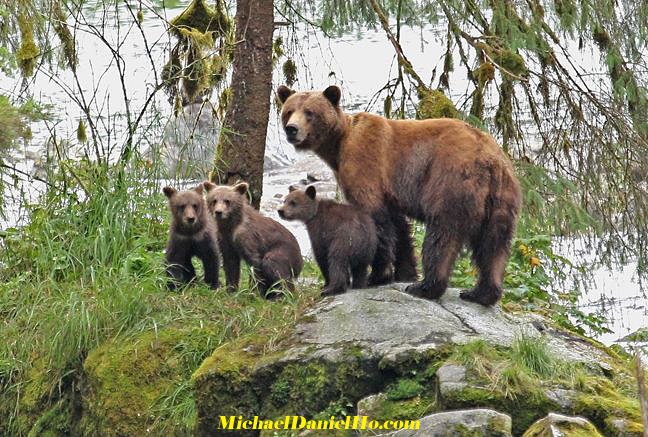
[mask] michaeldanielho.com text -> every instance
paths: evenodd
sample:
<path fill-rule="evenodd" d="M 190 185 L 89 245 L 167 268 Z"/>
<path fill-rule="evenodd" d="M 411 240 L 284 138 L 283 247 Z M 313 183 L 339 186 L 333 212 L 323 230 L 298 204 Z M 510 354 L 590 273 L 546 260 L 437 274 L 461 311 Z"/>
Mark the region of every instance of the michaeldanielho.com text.
<path fill-rule="evenodd" d="M 242 416 L 220 416 L 220 425 L 221 429 L 234 430 L 298 430 L 302 429 L 325 430 L 346 430 L 350 429 L 357 430 L 397 430 L 401 429 L 418 430 L 421 423 L 417 420 L 398 420 L 380 421 L 372 420 L 366 416 L 348 416 L 342 420 L 335 420 L 334 415 L 328 420 L 308 420 L 302 416 L 286 416 L 282 419 L 268 420 L 260 420 L 256 415 L 252 419 L 244 420 Z"/>

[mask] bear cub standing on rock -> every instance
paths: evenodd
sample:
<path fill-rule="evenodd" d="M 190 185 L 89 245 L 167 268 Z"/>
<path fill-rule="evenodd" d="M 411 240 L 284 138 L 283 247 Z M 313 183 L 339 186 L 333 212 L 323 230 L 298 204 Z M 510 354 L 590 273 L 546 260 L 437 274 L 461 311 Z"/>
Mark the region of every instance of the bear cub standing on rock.
<path fill-rule="evenodd" d="M 202 184 L 190 190 L 179 192 L 171 187 L 165 187 L 163 191 L 167 198 L 172 217 L 168 242 L 166 250 L 167 274 L 171 279 L 168 284 L 170 289 L 174 289 L 179 285 L 191 282 L 196 276 L 195 270 L 191 260 L 194 255 L 200 258 L 203 264 L 205 281 L 213 289 L 217 289 L 219 285 L 219 260 L 216 224 L 207 212 L 207 206 L 202 195 L 203 189 Z"/>
<path fill-rule="evenodd" d="M 290 231 L 274 220 L 263 216 L 253 208 L 247 204 L 246 194 L 248 189 L 248 184 L 244 182 L 233 186 L 221 186 L 205 181 L 204 186 L 207 191 L 207 203 L 210 214 L 215 218 L 218 225 L 218 240 L 223 259 L 223 264 L 228 290 L 238 289 L 240 274 L 240 259 L 244 260 L 251 266 L 258 281 L 258 288 L 264 298 L 268 289 L 279 281 L 284 281 L 291 292 L 294 288 L 293 280 L 300 275 L 303 263 L 299 246 L 297 241 Z"/>
<path fill-rule="evenodd" d="M 352 288 L 364 288 L 367 284 L 367 270 L 374 257 L 378 241 L 375 224 L 369 215 L 360 211 L 357 207 L 317 198 L 315 187 L 309 186 L 304 192 L 291 187 L 282 207 L 278 209 L 280 217 L 289 220 L 300 220 L 306 224 L 315 258 L 325 279 L 325 285 L 320 294 L 331 295 L 343 293 L 347 290 L 350 272 L 353 279 Z"/>

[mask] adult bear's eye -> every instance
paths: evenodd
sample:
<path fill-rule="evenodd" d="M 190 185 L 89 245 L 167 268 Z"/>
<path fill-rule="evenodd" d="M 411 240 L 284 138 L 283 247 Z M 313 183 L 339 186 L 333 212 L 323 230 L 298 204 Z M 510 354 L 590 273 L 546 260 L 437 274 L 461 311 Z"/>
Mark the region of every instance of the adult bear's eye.
<path fill-rule="evenodd" d="M 307 118 L 307 119 L 311 119 L 313 115 L 313 112 L 309 110 L 305 110 L 304 112 Z"/>
<path fill-rule="evenodd" d="M 296 202 L 294 201 L 290 201 L 289 204 L 289 206 L 294 207 L 296 206 Z"/>
<path fill-rule="evenodd" d="M 226 206 L 229 206 L 230 205 L 230 201 L 229 200 L 225 200 L 224 202 Z"/>

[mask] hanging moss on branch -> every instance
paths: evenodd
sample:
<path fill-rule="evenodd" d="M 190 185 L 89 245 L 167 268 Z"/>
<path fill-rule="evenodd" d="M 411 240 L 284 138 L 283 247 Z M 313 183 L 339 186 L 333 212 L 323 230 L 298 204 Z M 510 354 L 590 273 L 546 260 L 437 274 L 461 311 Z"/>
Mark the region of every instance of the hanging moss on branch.
<path fill-rule="evenodd" d="M 296 65 L 292 59 L 287 59 L 284 63 L 282 68 L 284 76 L 285 81 L 288 86 L 292 86 L 296 80 L 297 69 Z"/>
<path fill-rule="evenodd" d="M 436 90 L 431 90 L 424 88 L 418 88 L 417 91 L 419 95 L 419 105 L 417 109 L 417 119 L 443 118 L 459 118 L 459 112 L 451 101 L 442 91 Z"/>
<path fill-rule="evenodd" d="M 178 41 L 162 71 L 162 79 L 165 83 L 165 89 L 169 97 L 169 102 L 174 102 L 179 93 L 182 97 L 182 104 L 186 105 L 210 95 L 212 91 L 221 81 L 224 77 L 231 60 L 230 46 L 233 42 L 233 27 L 231 19 L 227 16 L 224 3 L 219 0 L 214 8 L 209 7 L 205 0 L 194 0 L 181 14 L 169 22 L 170 26 L 169 31 Z M 218 47 L 214 52 L 210 53 L 215 47 L 218 41 Z"/>
<path fill-rule="evenodd" d="M 75 41 L 67 25 L 66 16 L 62 10 L 59 2 L 54 2 L 52 6 L 53 22 L 53 27 L 62 44 L 63 56 L 69 67 L 74 71 L 78 63 L 77 54 L 76 52 Z"/>
<path fill-rule="evenodd" d="M 40 53 L 40 49 L 35 43 L 32 24 L 24 14 L 20 14 L 18 18 L 18 23 L 21 36 L 21 43 L 16 56 L 23 75 L 24 77 L 32 77 L 36 64 L 36 60 Z"/>

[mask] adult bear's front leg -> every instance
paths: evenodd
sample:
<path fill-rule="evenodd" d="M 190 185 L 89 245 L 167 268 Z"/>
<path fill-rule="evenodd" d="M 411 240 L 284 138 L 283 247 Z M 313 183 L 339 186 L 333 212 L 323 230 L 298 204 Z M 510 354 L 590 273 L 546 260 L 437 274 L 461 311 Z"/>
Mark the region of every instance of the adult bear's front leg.
<path fill-rule="evenodd" d="M 414 250 L 411 233 L 411 226 L 404 214 L 396 211 L 392 214 L 392 218 L 395 228 L 395 262 L 394 269 L 395 281 L 400 282 L 412 282 L 417 280 L 417 272 L 416 267 L 417 263 Z"/>

